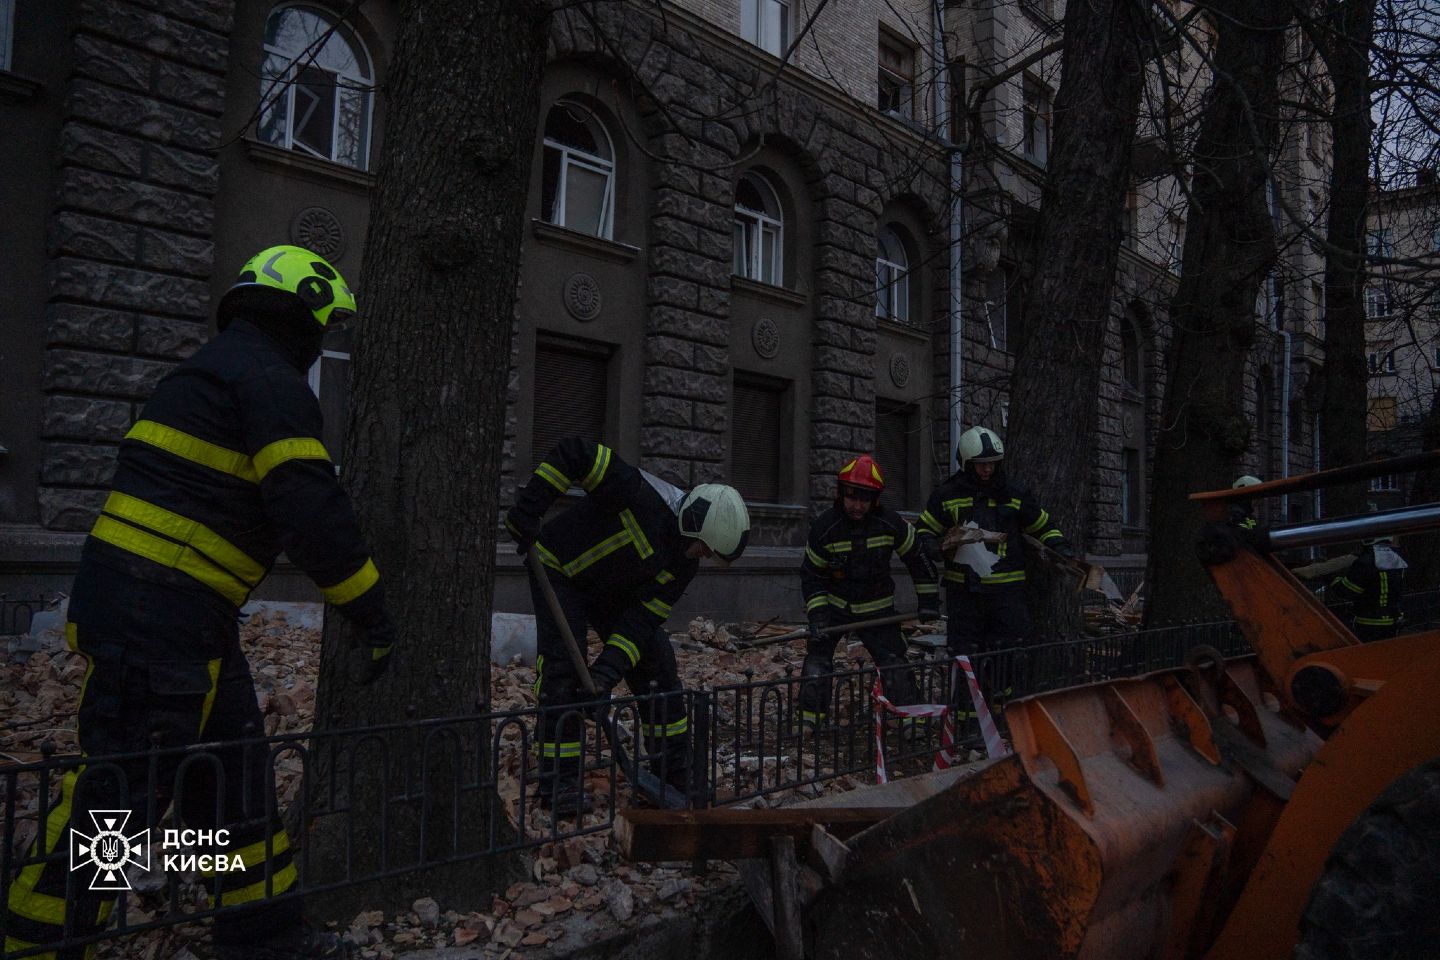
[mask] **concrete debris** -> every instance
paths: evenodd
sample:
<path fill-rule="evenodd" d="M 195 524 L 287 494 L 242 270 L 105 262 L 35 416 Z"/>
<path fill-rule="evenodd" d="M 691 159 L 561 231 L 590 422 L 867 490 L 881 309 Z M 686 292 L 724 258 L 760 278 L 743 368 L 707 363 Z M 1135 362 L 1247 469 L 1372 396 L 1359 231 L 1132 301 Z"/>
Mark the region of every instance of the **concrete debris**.
<path fill-rule="evenodd" d="M 635 900 L 633 892 L 627 884 L 617 881 L 607 885 L 604 890 L 606 904 L 612 916 L 617 920 L 623 922 L 627 920 L 633 915 L 635 907 Z"/>
<path fill-rule="evenodd" d="M 418 899 L 413 903 L 412 907 L 421 925 L 427 928 L 434 928 L 439 924 L 440 912 L 439 906 L 434 899 L 426 897 Z"/>

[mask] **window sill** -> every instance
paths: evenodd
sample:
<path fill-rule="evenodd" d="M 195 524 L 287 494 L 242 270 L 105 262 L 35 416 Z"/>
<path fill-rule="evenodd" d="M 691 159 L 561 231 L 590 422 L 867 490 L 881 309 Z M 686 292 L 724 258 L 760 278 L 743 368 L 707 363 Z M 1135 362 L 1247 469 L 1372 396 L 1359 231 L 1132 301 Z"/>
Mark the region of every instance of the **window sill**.
<path fill-rule="evenodd" d="M 0 100 L 17 103 L 36 98 L 44 86 L 40 83 L 7 70 L 0 70 Z"/>
<path fill-rule="evenodd" d="M 565 248 L 590 256 L 622 264 L 629 264 L 641 253 L 640 248 L 615 241 L 582 233 L 537 219 L 531 219 L 531 227 L 535 238 L 544 244 Z"/>
<path fill-rule="evenodd" d="M 802 308 L 808 305 L 809 298 L 804 294 L 781 287 L 731 274 L 732 292 L 739 292 L 783 306 Z"/>
<path fill-rule="evenodd" d="M 930 335 L 925 331 L 910 323 L 905 323 L 881 317 L 876 317 L 877 328 L 926 344 L 930 343 Z"/>
<path fill-rule="evenodd" d="M 373 188 L 376 179 L 374 174 L 330 161 L 318 159 L 295 151 L 287 150 L 247 137 L 242 140 L 248 157 L 257 164 L 279 169 L 327 184 L 357 187 L 367 192 Z"/>

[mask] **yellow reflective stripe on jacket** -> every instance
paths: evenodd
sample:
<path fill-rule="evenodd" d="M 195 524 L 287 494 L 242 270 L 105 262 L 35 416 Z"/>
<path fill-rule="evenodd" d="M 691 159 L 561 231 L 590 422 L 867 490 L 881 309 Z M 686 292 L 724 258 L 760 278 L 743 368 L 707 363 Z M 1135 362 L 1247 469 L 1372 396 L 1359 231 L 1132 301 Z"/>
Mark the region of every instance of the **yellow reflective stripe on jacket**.
<path fill-rule="evenodd" d="M 923 511 L 918 519 L 918 524 L 931 533 L 938 534 L 943 531 L 943 525 L 927 510 Z"/>
<path fill-rule="evenodd" d="M 968 508 L 974 506 L 974 496 L 949 499 L 942 502 L 942 508 L 952 512 L 962 508 Z"/>
<path fill-rule="evenodd" d="M 1043 529 L 1048 526 L 1050 517 L 1047 511 L 1041 509 L 1037 518 L 1033 523 L 1024 528 L 1024 533 L 1033 534 Z M 1020 501 L 1012 501 L 1012 504 L 1018 507 Z"/>
<path fill-rule="evenodd" d="M 378 571 L 372 559 L 367 559 L 358 571 L 335 585 L 320 588 L 327 603 L 338 606 L 343 605 L 360 597 L 377 583 L 379 579 Z"/>
<path fill-rule="evenodd" d="M 547 462 L 541 462 L 535 469 L 534 473 L 548 483 L 561 494 L 567 493 L 570 485 L 568 478 L 559 470 Z"/>
<path fill-rule="evenodd" d="M 620 512 L 620 519 L 623 527 L 629 534 L 635 544 L 641 560 L 653 555 L 654 551 L 633 513 L 630 509 L 625 509 Z"/>
<path fill-rule="evenodd" d="M 1390 626 L 1396 624 L 1396 618 L 1392 616 L 1366 617 L 1355 616 L 1354 621 L 1357 625 L 1380 626 Z"/>
<path fill-rule="evenodd" d="M 641 724 L 641 730 L 647 737 L 667 737 L 681 735 L 688 732 L 688 715 L 668 724 Z"/>
<path fill-rule="evenodd" d="M 823 548 L 833 553 L 843 553 L 850 552 L 852 548 L 852 542 L 847 540 L 823 544 Z"/>
<path fill-rule="evenodd" d="M 540 556 L 543 564 L 559 572 L 565 572 L 565 569 L 556 556 L 552 552 L 537 541 L 533 544 L 533 548 L 536 549 Z"/>
<path fill-rule="evenodd" d="M 672 608 L 670 604 L 665 603 L 658 598 L 654 598 L 644 602 L 643 606 L 648 610 L 663 620 L 669 617 Z"/>
<path fill-rule="evenodd" d="M 812 564 L 821 568 L 825 567 L 827 563 L 826 559 L 808 545 L 806 547 L 806 555 Z"/>
<path fill-rule="evenodd" d="M 253 459 L 254 467 L 260 479 L 285 462 L 296 459 L 315 460 L 330 462 L 331 458 L 321 442 L 315 438 L 303 437 L 285 439 L 270 443 L 257 452 Z"/>
<path fill-rule="evenodd" d="M 1063 537 L 1063 536 L 1059 530 L 1053 528 L 1042 534 L 1039 539 L 1042 543 L 1050 541 L 1050 540 Z"/>
<path fill-rule="evenodd" d="M 290 849 L 290 839 L 286 830 L 282 828 L 268 838 L 257 841 L 237 851 L 224 851 L 226 858 L 232 861 L 237 856 L 241 858 L 246 870 L 262 867 L 267 859 L 278 855 Z M 272 843 L 268 858 L 266 852 L 267 841 Z"/>
<path fill-rule="evenodd" d="M 572 741 L 558 742 L 550 741 L 539 744 L 539 752 L 542 757 L 549 758 L 572 758 L 581 756 L 581 741 Z"/>
<path fill-rule="evenodd" d="M 1362 593 L 1363 589 L 1352 581 L 1347 577 L 1341 576 L 1337 581 L 1341 586 L 1357 594 Z"/>
<path fill-rule="evenodd" d="M 640 659 L 640 653 L 637 646 L 630 640 L 619 634 L 612 634 L 606 642 L 606 646 L 613 646 L 622 651 L 628 659 L 631 667 L 637 665 Z"/>
<path fill-rule="evenodd" d="M 662 570 L 656 575 L 655 580 L 660 584 L 666 584 L 672 582 L 675 578 L 671 572 L 667 570 Z"/>
<path fill-rule="evenodd" d="M 582 488 L 589 492 L 593 491 L 603 480 L 608 468 L 612 454 L 611 449 L 602 444 L 597 444 L 596 456 L 589 473 L 582 479 L 580 484 Z"/>
<path fill-rule="evenodd" d="M 1026 576 L 1024 570 L 1018 570 L 995 574 L 989 574 L 981 576 L 981 583 L 986 584 L 999 584 L 1019 582 L 1024 581 Z"/>
<path fill-rule="evenodd" d="M 827 594 L 821 593 L 809 598 L 806 603 L 806 609 L 807 613 L 812 611 L 817 608 L 829 605 L 830 601 Z"/>
<path fill-rule="evenodd" d="M 1382 570 L 1379 574 L 1379 606 L 1383 608 L 1387 607 L 1389 602 L 1388 594 L 1389 590 L 1388 574 Z"/>
<path fill-rule="evenodd" d="M 888 596 L 874 600 L 857 603 L 853 602 L 849 604 L 849 608 L 852 613 L 859 614 L 871 613 L 888 607 L 893 605 L 894 598 L 893 594 Z"/>
<path fill-rule="evenodd" d="M 587 568 L 610 554 L 632 542 L 631 533 L 622 529 L 584 552 L 572 561 L 561 568 L 566 575 L 573 577 Z"/>
<path fill-rule="evenodd" d="M 103 512 L 126 520 L 184 544 L 192 546 L 209 559 L 252 587 L 262 580 L 266 572 L 264 567 L 204 525 L 159 506 L 115 490 L 109 496 L 103 508 Z"/>
<path fill-rule="evenodd" d="M 271 876 L 268 882 L 270 892 L 267 894 L 267 882 L 264 878 L 251 884 L 232 891 L 222 891 L 218 901 L 219 905 L 232 906 L 280 895 L 294 886 L 297 880 L 296 864 L 292 862 Z M 212 905 L 217 905 L 216 898 L 212 895 L 207 898 Z"/>
<path fill-rule="evenodd" d="M 222 659 L 212 659 L 207 662 L 207 671 L 209 682 L 209 688 L 202 704 L 201 716 L 197 730 L 197 736 L 203 735 L 210 716 L 218 689 L 218 678 L 222 663 Z"/>
<path fill-rule="evenodd" d="M 897 550 L 897 554 L 902 557 L 906 555 L 914 544 L 916 535 L 916 531 L 913 525 L 906 524 L 906 536 Z"/>
<path fill-rule="evenodd" d="M 97 539 L 166 567 L 179 570 L 220 594 L 237 607 L 243 605 L 249 595 L 249 587 L 232 575 L 216 566 L 190 547 L 172 542 L 103 515 L 96 522 L 89 534 Z"/>
<path fill-rule="evenodd" d="M 947 569 L 943 571 L 942 578 L 947 581 L 961 583 L 965 583 L 967 579 L 966 574 L 963 570 Z"/>
<path fill-rule="evenodd" d="M 138 420 L 127 433 L 125 439 L 140 441 L 186 460 L 253 483 L 258 483 L 260 479 L 250 458 L 246 454 L 214 444 L 179 430 L 153 421 Z"/>
<path fill-rule="evenodd" d="M 870 549 L 888 547 L 894 547 L 894 536 L 886 534 L 868 538 L 865 543 L 866 547 Z"/>
<path fill-rule="evenodd" d="M 919 595 L 938 593 L 938 584 L 931 582 L 915 582 L 914 585 L 915 592 Z"/>

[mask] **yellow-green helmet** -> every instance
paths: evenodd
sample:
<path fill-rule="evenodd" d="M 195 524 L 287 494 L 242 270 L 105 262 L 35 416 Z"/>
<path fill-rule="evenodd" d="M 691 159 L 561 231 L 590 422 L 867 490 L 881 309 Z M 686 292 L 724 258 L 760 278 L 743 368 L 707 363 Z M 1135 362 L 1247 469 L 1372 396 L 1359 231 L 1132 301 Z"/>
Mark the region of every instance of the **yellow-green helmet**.
<path fill-rule="evenodd" d="M 222 297 L 217 314 L 217 325 L 222 331 L 234 317 L 249 309 L 271 314 L 295 312 L 302 308 L 322 329 L 342 323 L 354 316 L 356 309 L 355 299 L 347 284 L 331 264 L 322 257 L 304 248 L 291 245 L 278 245 L 262 250 L 245 263 L 236 281 Z"/>

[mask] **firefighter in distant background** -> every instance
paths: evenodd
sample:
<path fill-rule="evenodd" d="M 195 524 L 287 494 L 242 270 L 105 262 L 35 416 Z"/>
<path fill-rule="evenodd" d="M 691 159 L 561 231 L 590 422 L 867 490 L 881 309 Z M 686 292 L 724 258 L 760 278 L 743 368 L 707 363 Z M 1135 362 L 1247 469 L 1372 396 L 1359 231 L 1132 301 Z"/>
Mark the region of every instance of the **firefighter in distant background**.
<path fill-rule="evenodd" d="M 397 639 L 377 571 L 321 438 L 322 414 L 305 374 L 320 355 L 323 336 L 353 318 L 356 301 L 331 264 L 303 247 L 275 246 L 254 255 L 218 304 L 218 335 L 162 379 L 121 445 L 111 491 L 83 547 L 68 609 L 67 640 L 88 661 L 78 709 L 78 741 L 87 758 L 209 743 L 221 770 L 203 762 L 188 773 L 179 821 L 187 828 L 227 828 L 231 842 L 224 849 L 195 851 L 240 858 L 246 868 L 205 877 L 212 905 L 225 907 L 214 920 L 213 939 L 220 960 L 293 960 L 347 956 L 349 941 L 304 925 L 298 897 L 273 902 L 297 884 L 295 853 L 274 804 L 269 749 L 224 744 L 265 734 L 249 667 L 238 640 L 238 612 L 282 551 L 320 586 L 326 601 L 364 632 L 362 683 L 382 675 Z M 92 892 L 66 865 L 67 820 L 77 833 L 91 829 L 90 811 L 129 809 L 129 830 L 153 829 L 170 804 L 181 756 L 166 750 L 154 768 L 146 757 L 94 765 L 65 775 L 62 792 L 40 833 L 51 849 L 49 862 L 24 867 L 9 889 L 4 951 L 96 933 L 107 923 L 114 895 Z M 62 959 L 87 955 L 94 947 L 59 950 Z"/>
<path fill-rule="evenodd" d="M 812 679 L 832 672 L 833 651 L 840 635 L 820 633 L 826 628 L 894 615 L 894 586 L 890 570 L 892 554 L 901 557 L 912 577 L 918 603 L 918 620 L 933 620 L 939 617 L 937 575 L 934 565 L 918 544 L 916 530 L 907 520 L 879 504 L 885 481 L 879 467 L 870 455 L 861 455 L 840 469 L 835 502 L 812 523 L 800 574 L 810 631 L 804 663 L 800 702 L 802 723 L 823 723 L 831 696 L 829 684 Z M 862 628 L 854 631 L 881 672 L 886 696 L 897 705 L 917 703 L 919 695 L 905 656 L 906 646 L 898 624 Z"/>
<path fill-rule="evenodd" d="M 1404 619 L 1401 607 L 1405 596 L 1407 563 L 1395 548 L 1391 536 L 1366 540 L 1347 571 L 1335 578 L 1331 585 L 1331 596 L 1352 601 L 1352 629 L 1359 641 L 1368 642 L 1396 636 Z M 1370 512 L 1377 512 L 1372 504 Z"/>
<path fill-rule="evenodd" d="M 1066 559 L 1074 559 L 1074 550 L 1043 508 L 1026 492 L 1009 481 L 1003 471 L 1004 447 L 997 433 L 977 425 L 961 435 L 956 454 L 960 469 L 933 491 L 917 524 L 920 534 L 927 539 L 926 550 L 935 549 L 950 529 L 972 522 L 982 530 L 1004 535 L 1003 542 L 972 548 L 988 550 L 988 570 L 978 570 L 952 557 L 946 557 L 943 574 L 948 622 L 947 641 L 951 655 L 975 656 L 1033 643 L 1033 628 L 1025 597 L 1025 534 L 1033 537 Z M 986 664 L 977 664 L 977 672 L 988 693 L 1003 693 L 1011 685 Z"/>
<path fill-rule="evenodd" d="M 1236 501 L 1231 504 L 1229 512 L 1229 522 L 1234 526 L 1247 531 L 1256 529 L 1257 522 L 1253 500 Z M 1243 475 L 1235 480 L 1232 485 L 1232 489 L 1240 489 L 1260 485 L 1263 481 L 1252 475 Z"/>
<path fill-rule="evenodd" d="M 606 699 L 623 678 L 633 695 L 668 694 L 641 707 L 641 727 L 655 760 L 655 772 L 683 791 L 689 788 L 688 718 L 672 645 L 662 626 L 699 569 L 699 559 L 711 557 L 727 564 L 740 556 L 748 542 L 750 523 L 747 508 L 736 489 L 722 484 L 700 484 L 688 493 L 625 462 L 606 445 L 571 437 L 550 450 L 518 494 L 505 522 L 521 553 L 537 550 L 575 639 L 582 645 L 591 625 L 605 644 L 589 668 L 599 696 Z M 537 689 L 541 710 L 539 738 L 541 803 L 559 815 L 581 815 L 594 807 L 583 785 L 583 718 L 568 706 L 589 700 L 540 585 L 529 571 L 537 630 Z M 545 513 L 573 486 L 588 494 L 561 514 L 545 523 Z"/>

